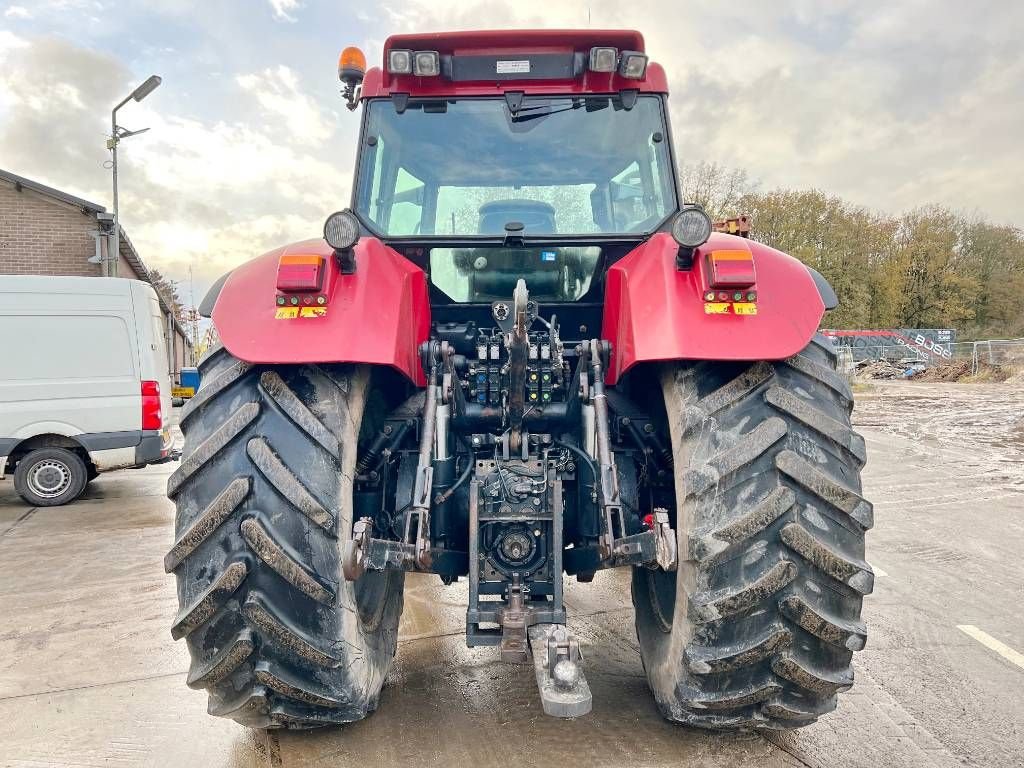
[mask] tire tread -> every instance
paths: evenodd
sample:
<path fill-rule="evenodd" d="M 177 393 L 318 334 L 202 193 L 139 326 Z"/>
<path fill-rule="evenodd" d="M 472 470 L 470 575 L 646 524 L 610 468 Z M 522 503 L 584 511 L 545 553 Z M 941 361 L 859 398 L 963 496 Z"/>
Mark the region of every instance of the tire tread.
<path fill-rule="evenodd" d="M 164 560 L 165 569 L 177 577 L 180 610 L 171 627 L 172 637 L 186 641 L 192 658 L 186 684 L 209 693 L 208 712 L 256 728 L 307 728 L 362 719 L 373 711 L 397 646 L 397 628 L 402 606 L 402 579 L 390 579 L 379 596 L 378 617 L 372 626 L 362 622 L 352 584 L 340 582 L 340 538 L 351 524 L 352 471 L 371 369 L 357 366 L 289 366 L 270 368 L 240 362 L 220 347 L 199 363 L 204 382 L 181 422 L 186 442 L 183 461 L 168 480 L 168 494 L 177 503 L 176 538 Z"/>
<path fill-rule="evenodd" d="M 864 441 L 850 426 L 851 391 L 835 369 L 835 356 L 828 341 L 817 336 L 802 353 L 783 361 L 753 363 L 744 368 L 707 362 L 665 365 L 662 376 L 676 471 L 677 525 L 686 562 L 667 582 L 676 602 L 664 604 L 649 575 L 634 577 L 637 629 L 648 678 L 662 712 L 671 720 L 713 729 L 785 729 L 804 726 L 834 709 L 837 694 L 853 686 L 852 653 L 864 648 L 867 634 L 860 616 L 862 598 L 873 590 L 873 572 L 864 557 L 864 534 L 873 525 L 873 509 L 860 492 L 859 474 L 865 462 Z M 679 643 L 683 649 L 681 663 L 670 656 Z"/>

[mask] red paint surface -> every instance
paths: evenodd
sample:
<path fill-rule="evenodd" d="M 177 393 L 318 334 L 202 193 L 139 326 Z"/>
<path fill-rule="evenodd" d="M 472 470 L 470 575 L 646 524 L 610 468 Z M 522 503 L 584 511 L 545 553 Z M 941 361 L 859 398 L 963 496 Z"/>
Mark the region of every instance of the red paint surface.
<path fill-rule="evenodd" d="M 247 362 L 269 364 L 326 363 L 352 362 L 392 366 L 421 387 L 426 384 L 418 356 L 418 345 L 427 339 L 430 325 L 430 311 L 425 272 L 376 238 L 364 238 L 354 247 L 355 274 L 341 274 L 332 249 L 321 239 L 304 241 L 269 252 L 237 268 L 224 284 L 213 310 L 213 320 L 224 345 L 231 354 Z M 324 255 L 325 271 L 322 293 L 327 296 L 326 316 L 276 320 L 276 286 L 279 258 L 283 253 Z"/>
<path fill-rule="evenodd" d="M 698 250 L 692 271 L 678 271 L 674 265 L 678 246 L 669 234 L 660 232 L 611 267 L 607 275 L 602 337 L 613 344 L 607 383 L 614 384 L 632 366 L 641 362 L 681 359 L 700 360 L 774 360 L 787 358 L 801 351 L 814 336 L 824 312 L 824 304 L 809 272 L 797 259 L 761 244 L 731 235 L 716 233 Z M 705 314 L 703 295 L 709 285 L 707 254 L 714 249 L 748 249 L 752 252 L 757 273 L 757 316 Z"/>
<path fill-rule="evenodd" d="M 616 73 L 599 73 L 587 71 L 580 78 L 559 80 L 520 80 L 510 79 L 469 82 L 453 82 L 440 76 L 391 75 L 381 68 L 373 67 L 366 72 L 362 90 L 362 98 L 386 97 L 393 93 L 407 93 L 413 96 L 476 96 L 499 95 L 507 91 L 519 91 L 539 95 L 608 94 L 628 88 L 650 93 L 667 93 L 667 79 L 662 66 L 650 61 L 644 78 L 639 80 L 623 78 Z M 615 47 L 620 50 L 645 51 L 643 37 L 639 32 L 627 30 L 503 30 L 423 34 L 396 35 L 387 39 L 384 48 L 384 64 L 390 49 L 435 50 L 444 55 L 524 55 L 533 53 L 588 52 L 595 46 Z"/>

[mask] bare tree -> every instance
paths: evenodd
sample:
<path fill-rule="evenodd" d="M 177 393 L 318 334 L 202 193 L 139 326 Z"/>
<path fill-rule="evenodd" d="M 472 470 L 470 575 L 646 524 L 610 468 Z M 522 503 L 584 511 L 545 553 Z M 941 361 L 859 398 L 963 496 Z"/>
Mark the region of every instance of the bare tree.
<path fill-rule="evenodd" d="M 730 217 L 744 212 L 739 209 L 742 199 L 756 191 L 757 184 L 751 180 L 745 170 L 728 168 L 713 162 L 702 162 L 682 166 L 680 170 L 681 189 L 684 202 L 700 204 L 715 219 Z"/>
<path fill-rule="evenodd" d="M 178 293 L 176 282 L 163 275 L 159 270 L 150 268 L 149 271 L 151 284 L 163 301 L 171 310 L 177 320 L 183 321 L 183 303 Z"/>

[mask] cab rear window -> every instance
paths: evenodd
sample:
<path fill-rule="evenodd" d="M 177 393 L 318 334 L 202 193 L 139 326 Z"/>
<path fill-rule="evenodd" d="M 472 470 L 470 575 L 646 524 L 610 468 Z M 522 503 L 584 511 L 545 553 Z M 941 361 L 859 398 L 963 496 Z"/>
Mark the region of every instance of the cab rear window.
<path fill-rule="evenodd" d="M 601 248 L 597 246 L 545 246 L 522 248 L 484 247 L 468 248 L 433 248 L 430 253 L 430 275 L 433 285 L 454 301 L 476 303 L 510 298 L 519 278 L 526 279 L 532 299 L 549 302 L 576 302 L 588 292 L 601 255 Z"/>

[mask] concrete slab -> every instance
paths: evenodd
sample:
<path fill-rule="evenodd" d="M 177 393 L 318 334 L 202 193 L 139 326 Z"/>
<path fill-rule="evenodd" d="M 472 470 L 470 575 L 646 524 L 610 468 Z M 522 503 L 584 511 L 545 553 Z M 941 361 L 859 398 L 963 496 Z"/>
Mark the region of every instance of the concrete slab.
<path fill-rule="evenodd" d="M 927 391 L 905 384 L 867 394 L 856 412 L 868 442 L 867 496 L 876 501 L 876 526 L 869 536 L 868 557 L 887 572 L 865 605 L 870 645 L 856 660 L 857 683 L 834 714 L 809 728 L 788 734 L 724 736 L 677 727 L 662 721 L 648 692 L 636 643 L 626 571 L 602 573 L 591 585 L 568 584 L 566 595 L 572 626 L 582 641 L 595 709 L 586 718 L 565 722 L 543 716 L 531 667 L 500 664 L 494 649 L 467 649 L 464 642 L 465 584 L 443 586 L 435 577 L 413 576 L 408 580 L 398 656 L 376 714 L 359 724 L 313 732 L 258 733 L 205 714 L 205 696 L 183 685 L 188 658 L 183 644 L 170 641 L 169 625 L 177 609 L 173 579 L 163 573 L 162 558 L 173 538 L 173 509 L 162 493 L 172 465 L 104 475 L 71 507 L 32 510 L 19 502 L 8 479 L 0 488 L 0 765 L 255 766 L 431 765 L 604 766 L 942 766 L 966 763 L 997 768 L 1024 763 L 1024 672 L 955 628 L 973 623 L 1011 647 L 1024 652 L 1024 517 L 1024 457 L 1001 426 L 985 436 L 999 398 L 1024 419 L 1024 396 L 998 387 L 967 395 L 955 385 L 930 385 Z M 945 401 L 966 425 L 959 431 L 955 414 L 942 413 L 938 429 L 934 409 Z M 980 396 L 981 425 L 971 411 Z"/>

